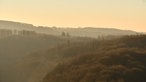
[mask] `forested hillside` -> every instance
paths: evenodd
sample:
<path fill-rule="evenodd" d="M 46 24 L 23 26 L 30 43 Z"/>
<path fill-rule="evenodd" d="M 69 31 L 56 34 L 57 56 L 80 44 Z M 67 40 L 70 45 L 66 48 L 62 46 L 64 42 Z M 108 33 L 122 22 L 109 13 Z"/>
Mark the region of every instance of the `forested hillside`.
<path fill-rule="evenodd" d="M 146 80 L 146 35 L 138 35 L 136 36 L 125 36 L 121 38 L 112 40 L 103 40 L 99 41 L 99 40 L 87 43 L 86 45 L 78 44 L 77 46 L 73 45 L 69 47 L 64 51 L 67 54 L 63 54 L 63 57 L 66 58 L 66 62 L 65 60 L 64 62 L 59 64 L 55 69 L 47 74 L 44 79 L 43 82 L 145 82 Z"/>
<path fill-rule="evenodd" d="M 0 82 L 146 82 L 146 0 L 0 0 Z"/>
<path fill-rule="evenodd" d="M 145 53 L 146 43 L 146 35 L 143 35 L 134 31 L 114 29 L 112 28 L 95 28 L 91 27 L 79 28 L 65 28 L 53 27 L 33 26 L 32 24 L 28 24 L 16 22 L 6 21 L 0 21 L 0 82 L 119 82 L 141 82 L 145 81 L 145 57 L 146 51 Z"/>

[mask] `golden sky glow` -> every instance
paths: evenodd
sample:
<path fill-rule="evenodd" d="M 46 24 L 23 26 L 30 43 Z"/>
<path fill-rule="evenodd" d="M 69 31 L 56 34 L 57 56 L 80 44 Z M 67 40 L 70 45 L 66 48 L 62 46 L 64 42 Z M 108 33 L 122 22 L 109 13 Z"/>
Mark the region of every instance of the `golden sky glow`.
<path fill-rule="evenodd" d="M 146 32 L 146 1 L 144 0 L 0 0 L 0 20 L 6 20 L 22 22 L 29 23 L 36 25 L 52 26 L 67 27 L 84 27 L 88 26 L 93 27 L 108 27 L 113 28 L 126 29 L 138 31 L 142 31 Z"/>

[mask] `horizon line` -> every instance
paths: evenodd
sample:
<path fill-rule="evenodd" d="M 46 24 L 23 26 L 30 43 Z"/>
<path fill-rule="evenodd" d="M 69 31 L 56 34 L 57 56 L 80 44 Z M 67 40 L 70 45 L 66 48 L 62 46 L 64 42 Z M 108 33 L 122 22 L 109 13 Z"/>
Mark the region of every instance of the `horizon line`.
<path fill-rule="evenodd" d="M 99 28 L 104 29 L 115 29 L 119 30 L 132 31 L 137 32 L 146 33 L 146 32 L 143 32 L 134 30 L 126 29 L 122 29 L 114 27 L 106 27 L 102 26 L 104 27 L 100 26 L 99 27 L 95 26 L 79 26 L 75 27 L 71 26 L 58 26 L 52 25 L 54 26 L 42 25 L 36 25 L 31 23 L 18 21 L 13 20 L 15 21 L 11 20 L 1 20 L 0 18 L 0 21 L 6 22 L 10 22 L 15 23 L 24 24 L 31 25 L 35 27 L 39 27 L 52 28 L 61 28 L 65 29 L 70 28 L 84 28 L 82 29 L 87 28 L 89 28 L 98 29 L 96 28 L 101 29 Z"/>

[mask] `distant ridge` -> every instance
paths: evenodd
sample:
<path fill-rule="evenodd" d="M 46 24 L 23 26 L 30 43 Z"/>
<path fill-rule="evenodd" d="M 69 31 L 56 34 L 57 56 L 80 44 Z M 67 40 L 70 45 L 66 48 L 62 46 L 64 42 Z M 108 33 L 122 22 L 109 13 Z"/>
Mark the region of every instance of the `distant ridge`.
<path fill-rule="evenodd" d="M 39 26 L 35 26 L 32 24 L 23 23 L 10 21 L 2 20 L 0 20 L 0 29 L 5 29 L 20 30 L 26 30 L 35 31 L 39 33 L 49 34 L 54 35 L 61 35 L 62 32 L 68 33 L 72 36 L 90 37 L 94 37 L 95 38 L 99 36 L 99 35 L 106 36 L 115 35 L 113 36 L 129 35 L 134 35 L 139 33 L 131 30 L 122 30 L 114 28 L 100 28 L 102 27 L 98 28 L 92 27 L 76 28 L 65 28 L 55 27 Z"/>

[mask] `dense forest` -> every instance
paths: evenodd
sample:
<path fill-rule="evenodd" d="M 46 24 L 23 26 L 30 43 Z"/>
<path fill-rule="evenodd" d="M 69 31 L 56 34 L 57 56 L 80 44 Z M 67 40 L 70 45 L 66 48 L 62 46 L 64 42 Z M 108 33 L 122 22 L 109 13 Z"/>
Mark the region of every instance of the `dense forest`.
<path fill-rule="evenodd" d="M 47 74 L 44 79 L 43 82 L 142 82 L 146 81 L 146 35 L 138 35 L 136 36 L 125 36 L 117 39 L 111 40 L 106 40 L 96 41 L 90 42 L 85 45 L 80 44 L 76 45 L 73 45 L 67 48 L 64 52 L 68 54 L 63 54 L 63 57 L 68 59 L 58 65 L 57 66 L 55 69 Z"/>

